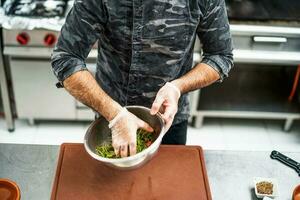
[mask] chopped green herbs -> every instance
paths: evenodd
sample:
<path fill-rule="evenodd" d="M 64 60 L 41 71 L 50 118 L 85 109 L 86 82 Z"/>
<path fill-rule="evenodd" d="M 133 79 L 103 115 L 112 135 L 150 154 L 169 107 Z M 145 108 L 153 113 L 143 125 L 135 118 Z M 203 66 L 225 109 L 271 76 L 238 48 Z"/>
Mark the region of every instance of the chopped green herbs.
<path fill-rule="evenodd" d="M 151 145 L 153 140 L 153 133 L 150 133 L 142 129 L 139 129 L 137 132 L 137 152 L 141 152 L 142 151 Z"/>
<path fill-rule="evenodd" d="M 153 137 L 153 133 L 148 132 L 142 129 L 138 129 L 137 132 L 137 153 L 138 153 L 144 150 L 152 144 L 154 138 Z M 120 158 L 118 157 L 117 157 L 114 151 L 114 149 L 111 143 L 107 143 L 109 144 L 104 144 L 96 146 L 96 153 L 100 156 L 107 158 Z"/>
<path fill-rule="evenodd" d="M 107 144 L 103 145 L 98 145 L 96 148 L 96 153 L 101 156 L 107 158 L 114 158 L 116 157 L 113 146 L 110 144 Z"/>

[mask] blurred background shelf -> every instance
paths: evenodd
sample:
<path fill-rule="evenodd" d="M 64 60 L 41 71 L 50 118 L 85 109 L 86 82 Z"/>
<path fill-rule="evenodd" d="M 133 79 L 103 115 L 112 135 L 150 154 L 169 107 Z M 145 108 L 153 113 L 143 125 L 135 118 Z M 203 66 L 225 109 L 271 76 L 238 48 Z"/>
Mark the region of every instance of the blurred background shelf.
<path fill-rule="evenodd" d="M 288 66 L 259 65 L 248 64 L 237 64 L 230 74 L 230 78 L 226 80 L 226 78 L 222 84 L 214 84 L 211 86 L 203 89 L 199 92 L 192 95 L 198 95 L 198 104 L 193 106 L 197 108 L 193 110 L 192 116 L 196 116 L 195 126 L 200 127 L 204 117 L 241 118 L 281 119 L 286 120 L 284 130 L 289 130 L 293 120 L 300 119 L 300 113 L 299 94 L 294 97 L 293 101 L 289 102 L 288 99 L 293 84 L 296 67 Z"/>

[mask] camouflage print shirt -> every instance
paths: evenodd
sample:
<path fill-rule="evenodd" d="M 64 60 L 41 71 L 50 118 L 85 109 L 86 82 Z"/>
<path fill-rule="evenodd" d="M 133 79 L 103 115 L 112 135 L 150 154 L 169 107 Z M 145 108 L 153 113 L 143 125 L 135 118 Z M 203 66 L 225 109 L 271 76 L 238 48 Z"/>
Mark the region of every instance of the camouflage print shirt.
<path fill-rule="evenodd" d="M 98 39 L 98 51 L 96 79 L 100 85 L 111 97 L 122 105 L 143 105 L 150 108 L 158 90 L 167 82 L 182 76 L 192 68 L 193 62 L 193 49 L 196 35 L 198 35 L 203 47 L 203 57 L 202 61 L 218 71 L 222 78 L 226 77 L 233 64 L 232 51 L 232 44 L 224 0 L 75 0 L 74 5 L 67 17 L 56 46 L 52 55 L 52 66 L 55 74 L 60 82 L 78 70 L 87 70 L 85 60 L 94 44 Z M 187 94 L 183 94 L 179 101 L 178 110 L 174 120 L 175 124 L 187 119 L 189 115 L 189 108 Z"/>

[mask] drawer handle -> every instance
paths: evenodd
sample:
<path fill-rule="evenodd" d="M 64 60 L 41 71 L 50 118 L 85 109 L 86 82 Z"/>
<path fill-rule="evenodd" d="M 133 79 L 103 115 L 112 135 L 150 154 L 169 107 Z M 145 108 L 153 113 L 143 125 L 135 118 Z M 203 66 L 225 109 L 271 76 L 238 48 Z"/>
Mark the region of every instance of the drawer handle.
<path fill-rule="evenodd" d="M 283 37 L 270 37 L 258 36 L 254 36 L 253 39 L 254 42 L 267 43 L 285 43 L 287 42 L 287 38 Z"/>

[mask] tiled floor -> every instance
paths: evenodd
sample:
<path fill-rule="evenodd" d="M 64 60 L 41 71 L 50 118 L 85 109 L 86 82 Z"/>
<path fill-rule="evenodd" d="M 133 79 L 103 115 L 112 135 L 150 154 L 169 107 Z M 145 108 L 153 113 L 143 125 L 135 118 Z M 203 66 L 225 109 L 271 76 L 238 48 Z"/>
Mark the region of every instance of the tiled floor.
<path fill-rule="evenodd" d="M 204 125 L 201 129 L 189 128 L 188 131 L 188 144 L 198 144 L 202 146 L 206 149 L 221 150 L 237 150 L 260 151 L 269 151 L 275 149 L 282 151 L 291 151 L 300 152 L 300 122 L 295 122 L 290 132 L 285 132 L 282 130 L 283 126 L 283 121 L 257 120 L 222 119 L 213 119 L 211 120 L 206 120 Z"/>
<path fill-rule="evenodd" d="M 269 151 L 275 149 L 282 151 L 300 152 L 300 122 L 295 122 L 291 131 L 287 133 L 282 131 L 283 121 L 246 120 L 230 119 L 210 119 L 204 121 L 204 125 L 200 130 L 192 127 L 188 127 L 188 135 L 187 144 L 192 145 L 201 145 L 204 149 L 215 150 L 239 150 L 262 151 Z M 0 118 L 0 143 L 45 144 L 60 144 L 64 142 L 81 142 L 89 124 L 86 122 L 39 122 L 33 126 L 28 125 L 27 121 L 21 120 L 16 120 L 16 129 L 13 133 L 9 133 L 6 129 L 4 120 Z"/>

